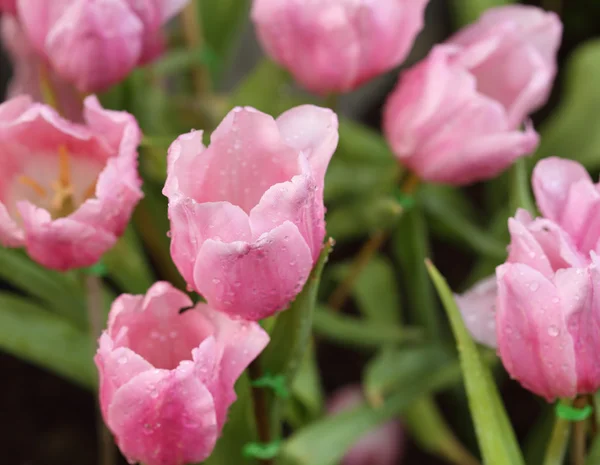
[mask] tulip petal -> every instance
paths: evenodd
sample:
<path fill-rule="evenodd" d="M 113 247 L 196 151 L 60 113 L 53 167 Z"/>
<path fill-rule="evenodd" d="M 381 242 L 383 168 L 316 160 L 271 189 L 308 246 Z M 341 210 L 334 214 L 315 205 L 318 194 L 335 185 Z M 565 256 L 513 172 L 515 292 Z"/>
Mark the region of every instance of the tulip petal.
<path fill-rule="evenodd" d="M 497 289 L 496 276 L 493 275 L 478 282 L 466 292 L 460 295 L 455 295 L 455 299 L 461 313 L 466 326 L 473 338 L 479 343 L 493 348 L 497 347 L 496 334 L 496 312 L 495 308 L 497 295 Z"/>
<path fill-rule="evenodd" d="M 142 462 L 146 465 L 182 465 L 203 461 L 213 449 L 218 434 L 213 399 L 209 391 L 195 376 L 193 362 L 183 362 L 174 370 L 151 370 L 140 374 L 121 387 L 115 394 L 108 411 L 107 423 L 117 439 L 119 447 L 128 459 L 133 462 Z"/>
<path fill-rule="evenodd" d="M 313 264 L 311 251 L 296 226 L 287 220 L 280 226 L 263 235 L 253 243 L 238 242 L 228 243 L 210 239 L 203 244 L 198 255 L 194 271 L 195 286 L 211 306 L 233 315 L 238 315 L 250 320 L 258 320 L 283 309 L 303 287 L 310 272 Z"/>
<path fill-rule="evenodd" d="M 497 268 L 498 288 L 497 313 L 497 337 L 499 351 L 503 362 L 508 372 L 528 389 L 546 398 L 549 402 L 558 397 L 572 397 L 577 394 L 577 379 L 574 342 L 568 331 L 559 293 L 553 283 L 536 270 L 520 263 L 507 263 Z"/>

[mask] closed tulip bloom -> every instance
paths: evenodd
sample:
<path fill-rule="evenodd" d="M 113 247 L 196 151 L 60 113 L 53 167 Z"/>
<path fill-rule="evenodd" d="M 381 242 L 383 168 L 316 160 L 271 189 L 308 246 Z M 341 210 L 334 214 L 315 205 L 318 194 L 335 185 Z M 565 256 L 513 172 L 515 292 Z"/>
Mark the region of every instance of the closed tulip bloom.
<path fill-rule="evenodd" d="M 0 225 L 0 245 L 7 247 L 24 247 L 32 258 L 47 267 L 60 270 L 89 266 L 97 262 L 103 253 L 113 246 L 126 227 L 135 206 L 142 196 L 137 168 L 137 146 L 142 135 L 135 120 L 129 113 L 104 110 L 94 96 L 86 98 L 84 104 L 84 124 L 76 124 L 61 118 L 56 111 L 45 105 L 31 102 L 29 97 L 21 96 L 0 105 Z"/>
<path fill-rule="evenodd" d="M 12 60 L 13 74 L 7 89 L 7 96 L 10 98 L 25 94 L 31 96 L 35 102 L 44 102 L 42 76 L 43 74 L 50 82 L 56 100 L 55 104 L 60 110 L 61 115 L 72 121 L 83 122 L 83 107 L 80 95 L 75 88 L 65 81 L 52 70 L 45 66 L 40 56 L 35 52 L 17 19 L 13 16 L 5 16 L 0 19 L 0 34 L 3 46 Z"/>
<path fill-rule="evenodd" d="M 253 0 L 252 18 L 264 49 L 270 57 L 290 71 L 298 82 L 310 91 L 320 94 L 347 92 L 356 88 L 365 82 L 401 64 L 410 51 L 416 36 L 423 27 L 425 9 L 429 0 L 380 0 L 374 1 L 352 0 Z"/>
<path fill-rule="evenodd" d="M 556 53 L 561 39 L 561 25 L 556 15 L 544 12 L 534 7 L 516 6 L 491 9 L 475 24 L 468 27 L 444 44 L 434 47 L 427 58 L 402 75 L 396 88 L 389 98 L 384 111 L 384 132 L 398 159 L 426 181 L 460 185 L 494 177 L 513 163 L 517 158 L 531 153 L 539 143 L 538 136 L 526 119 L 529 114 L 541 106 L 547 99 L 556 71 Z"/>
<path fill-rule="evenodd" d="M 251 320 L 259 320 L 285 308 L 302 288 L 321 251 L 325 232 L 323 196 L 324 175 L 338 141 L 337 118 L 332 111 L 308 105 L 295 108 L 284 113 L 277 120 L 252 108 L 233 109 L 213 133 L 208 148 L 202 144 L 202 132 L 196 131 L 180 136 L 169 149 L 167 179 L 163 192 L 169 199 L 169 214 L 171 225 L 171 255 L 179 270 L 190 286 L 204 296 L 213 308 Z"/>
<path fill-rule="evenodd" d="M 18 15 L 27 35 L 37 52 L 46 58 L 59 75 L 76 86 L 81 92 L 93 92 L 103 90 L 125 78 L 134 68 L 155 58 L 163 50 L 163 39 L 160 29 L 163 24 L 182 9 L 189 0 L 18 0 Z"/>
<path fill-rule="evenodd" d="M 344 465 L 395 465 L 404 452 L 404 437 L 401 425 L 398 421 L 391 421 L 369 432 L 359 439 L 348 451 L 340 463 Z M 351 410 L 365 401 L 360 386 L 351 386 L 337 390 L 328 401 L 327 408 L 329 415 Z"/>
<path fill-rule="evenodd" d="M 496 336 L 496 309 L 497 287 L 496 276 L 492 275 L 479 281 L 467 291 L 459 295 L 455 295 L 455 300 L 463 318 L 465 325 L 475 341 L 479 343 L 493 348 L 497 347 Z"/>
<path fill-rule="evenodd" d="M 202 461 L 210 455 L 226 421 L 228 408 L 236 399 L 234 383 L 248 365 L 265 348 L 269 338 L 257 323 L 234 319 L 203 304 L 181 311 L 193 305 L 188 296 L 165 282 L 159 282 L 150 288 L 145 296 L 123 295 L 116 299 L 111 308 L 107 330 L 102 335 L 95 360 L 100 376 L 100 403 L 103 416 L 120 449 L 131 463 L 139 462 L 148 465 L 184 465 Z"/>

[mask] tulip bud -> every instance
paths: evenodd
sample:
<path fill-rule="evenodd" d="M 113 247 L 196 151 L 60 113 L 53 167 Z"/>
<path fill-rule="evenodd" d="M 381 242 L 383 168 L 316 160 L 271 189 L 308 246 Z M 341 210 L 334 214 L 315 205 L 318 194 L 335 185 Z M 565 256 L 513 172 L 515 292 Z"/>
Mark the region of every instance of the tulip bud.
<path fill-rule="evenodd" d="M 164 281 L 153 285 L 145 296 L 122 295 L 113 303 L 109 316 L 108 329 L 103 333 L 95 360 L 100 376 L 100 403 L 103 416 L 119 447 L 131 463 L 139 462 L 148 465 L 185 465 L 202 461 L 210 455 L 225 423 L 229 406 L 235 401 L 234 383 L 251 361 L 264 349 L 270 338 L 257 323 L 233 319 L 201 303 L 181 313 L 180 309 L 190 307 L 192 303 L 188 296 Z"/>
<path fill-rule="evenodd" d="M 0 104 L 0 141 L 4 148 L 0 154 L 0 245 L 7 247 L 25 247 L 31 257 L 46 267 L 62 271 L 92 265 L 100 259 L 101 255 L 113 246 L 125 229 L 135 206 L 142 196 L 137 168 L 137 146 L 142 135 L 135 120 L 129 113 L 103 110 L 95 97 L 86 98 L 84 104 L 84 124 L 75 124 L 60 117 L 55 110 L 45 105 L 32 103 L 29 97 L 22 96 Z"/>
<path fill-rule="evenodd" d="M 18 0 L 0 0 L 0 12 L 14 15 L 16 12 L 16 1 Z"/>
<path fill-rule="evenodd" d="M 92 92 L 104 90 L 123 79 L 137 66 L 153 59 L 161 52 L 163 47 L 160 26 L 181 10 L 189 0 L 156 0 L 152 1 L 110 0 L 66 0 L 49 2 L 45 0 L 18 0 L 18 16 L 30 40 L 37 52 L 48 60 L 54 70 L 63 78 L 72 83 L 82 92 Z"/>
<path fill-rule="evenodd" d="M 169 149 L 167 179 L 163 192 L 169 199 L 169 216 L 171 224 L 171 255 L 179 270 L 190 286 L 203 295 L 213 308 L 251 320 L 259 320 L 285 308 L 301 290 L 320 253 L 325 233 L 323 194 L 324 174 L 338 141 L 337 116 L 329 110 L 307 105 L 295 108 L 281 115 L 277 120 L 252 108 L 235 108 L 211 135 L 211 143 L 207 148 L 202 145 L 202 132 L 196 131 L 179 137 Z"/>
<path fill-rule="evenodd" d="M 410 51 L 416 36 L 423 27 L 424 13 L 428 0 L 378 0 L 374 3 L 350 0 L 253 0 L 252 17 L 264 49 L 274 60 L 289 70 L 298 82 L 310 91 L 321 94 L 347 92 L 356 88 L 370 79 L 390 70 L 401 63 Z"/>
<path fill-rule="evenodd" d="M 404 444 L 403 431 L 398 421 L 391 421 L 369 432 L 357 441 L 347 452 L 340 465 L 395 465 L 403 454 Z M 333 414 L 349 410 L 363 402 L 364 398 L 360 386 L 348 386 L 335 392 L 328 402 L 328 413 Z"/>
<path fill-rule="evenodd" d="M 428 181 L 460 185 L 494 177 L 509 166 L 516 159 L 532 152 L 538 144 L 538 136 L 526 120 L 527 116 L 542 105 L 548 97 L 556 71 L 556 55 L 560 40 L 562 27 L 557 16 L 534 7 L 512 6 L 491 9 L 476 23 L 466 28 L 444 44 L 434 47 L 427 58 L 402 75 L 396 88 L 387 101 L 384 116 L 384 132 L 398 159 L 422 178 Z M 525 131 L 519 130 L 525 122 Z"/>

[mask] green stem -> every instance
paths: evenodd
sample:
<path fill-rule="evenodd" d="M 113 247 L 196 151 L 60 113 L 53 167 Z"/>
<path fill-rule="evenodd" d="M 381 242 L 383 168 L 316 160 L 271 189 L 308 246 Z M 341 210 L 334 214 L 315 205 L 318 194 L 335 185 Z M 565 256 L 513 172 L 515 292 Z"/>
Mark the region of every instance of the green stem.
<path fill-rule="evenodd" d="M 547 447 L 543 465 L 562 465 L 564 460 L 565 455 L 570 434 L 571 422 L 557 416 L 556 418 L 550 441 Z"/>
<path fill-rule="evenodd" d="M 189 49 L 198 51 L 204 46 L 203 34 L 203 30 L 201 18 L 201 11 L 199 7 L 199 0 L 191 0 L 181 14 L 181 22 L 185 40 Z M 203 99 L 210 91 L 211 86 L 210 77 L 205 66 L 197 65 L 192 68 L 192 74 L 196 96 Z"/>
<path fill-rule="evenodd" d="M 88 299 L 88 315 L 89 321 L 90 335 L 94 348 L 97 344 L 97 341 L 103 329 L 105 323 L 104 318 L 103 305 L 102 282 L 100 277 L 90 274 L 86 276 L 85 281 Z M 99 407 L 97 403 L 96 416 L 97 420 L 96 424 L 98 437 L 99 457 L 98 461 L 99 465 L 114 465 L 115 461 L 115 450 L 113 438 L 105 425 Z"/>
<path fill-rule="evenodd" d="M 269 444 L 271 441 L 271 430 L 266 393 L 265 389 L 261 387 L 253 386 L 252 391 L 254 413 L 259 440 L 263 444 Z M 248 368 L 248 372 L 251 380 L 254 381 L 263 377 L 262 369 L 260 365 L 260 358 L 252 362 Z M 259 462 L 264 465 L 272 465 L 273 461 L 270 459 L 263 459 Z"/>

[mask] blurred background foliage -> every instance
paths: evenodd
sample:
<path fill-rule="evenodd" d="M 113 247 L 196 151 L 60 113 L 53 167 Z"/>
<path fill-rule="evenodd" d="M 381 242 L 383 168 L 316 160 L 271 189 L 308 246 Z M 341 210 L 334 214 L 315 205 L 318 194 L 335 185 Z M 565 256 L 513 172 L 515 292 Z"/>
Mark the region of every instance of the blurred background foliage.
<path fill-rule="evenodd" d="M 474 463 L 469 451 L 478 451 L 451 333 L 422 260 L 430 256 L 456 292 L 489 274 L 505 258 L 507 239 L 506 220 L 517 206 L 532 207 L 528 176 L 536 158 L 554 155 L 580 160 L 597 178 L 600 168 L 600 3 L 595 0 L 543 0 L 525 2 L 558 11 L 565 25 L 559 75 L 549 104 L 533 117 L 543 139 L 537 153 L 496 180 L 460 190 L 441 186 L 422 186 L 414 194 L 399 191 L 398 184 L 406 174 L 394 159 L 379 131 L 381 108 L 399 73 L 389 73 L 350 95 L 340 97 L 337 105 L 341 116 L 340 145 L 327 174 L 325 194 L 329 234 L 337 241 L 329 266 L 325 268 L 313 325 L 314 342 L 301 363 L 284 418 L 291 428 L 309 425 L 284 444 L 283 459 L 291 464 L 330 465 L 363 430 L 401 413 L 410 435 L 404 464 Z M 166 200 L 160 192 L 166 175 L 166 150 L 175 136 L 192 128 L 205 130 L 207 135 L 233 105 L 250 105 L 275 115 L 301 102 L 325 103 L 295 87 L 288 74 L 261 56 L 248 20 L 249 0 L 198 0 L 198 19 L 190 24 L 177 18 L 170 28 L 170 51 L 157 62 L 136 72 L 101 98 L 106 107 L 128 110 L 136 116 L 146 136 L 140 149 L 145 196 L 125 237 L 104 259 L 108 272 L 105 290 L 106 308 L 119 292 L 143 293 L 155 279 L 167 279 L 184 288 L 184 284 L 170 260 Z M 19 251 L 0 249 L 0 365 L 3 374 L 0 401 L 3 464 L 83 465 L 95 463 L 94 389 L 96 373 L 90 362 L 93 349 L 85 333 L 84 295 L 75 274 L 50 272 L 33 264 Z M 507 379 L 492 354 L 484 353 L 469 363 L 491 366 L 528 464 L 538 464 L 553 420 L 550 408 Z M 510 0 L 431 0 L 426 25 L 405 67 L 423 57 L 432 45 L 479 16 L 483 10 Z M 219 444 L 209 465 L 237 465 L 243 444 L 234 440 L 252 433 L 241 430 L 248 413 L 247 380 L 243 377 L 238 388 L 241 400 L 233 407 L 225 433 L 229 442 Z M 370 404 L 386 406 L 379 410 L 363 407 L 329 420 L 321 421 L 325 396 L 340 386 L 362 381 Z M 379 249 L 357 275 L 357 265 L 369 237 Z M 0 77 L 4 87 L 10 76 L 10 64 L 2 57 Z M 354 273 L 355 285 L 341 294 L 338 287 Z M 208 80 L 192 72 L 198 64 L 210 70 Z M 492 388 L 487 406 L 499 400 Z"/>

